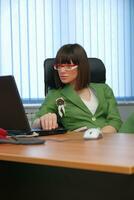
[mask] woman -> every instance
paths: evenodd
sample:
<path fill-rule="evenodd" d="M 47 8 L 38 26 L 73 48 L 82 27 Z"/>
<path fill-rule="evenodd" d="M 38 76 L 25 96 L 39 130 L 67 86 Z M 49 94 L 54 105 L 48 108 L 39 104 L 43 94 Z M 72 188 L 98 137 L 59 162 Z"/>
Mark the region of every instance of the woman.
<path fill-rule="evenodd" d="M 112 133 L 117 132 L 121 125 L 121 121 L 119 113 L 117 108 L 117 104 L 111 88 L 106 84 L 90 83 L 90 76 L 89 78 L 90 69 L 88 60 L 87 55 L 83 47 L 78 44 L 68 44 L 61 47 L 57 53 L 54 66 L 55 72 L 55 77 L 56 89 L 50 90 L 38 112 L 36 114 L 36 118 L 33 124 L 33 127 L 41 127 L 49 130 L 57 128 L 59 123 L 69 130 L 73 130 L 78 129 L 82 127 L 91 128 L 101 128 L 102 132 Z"/>

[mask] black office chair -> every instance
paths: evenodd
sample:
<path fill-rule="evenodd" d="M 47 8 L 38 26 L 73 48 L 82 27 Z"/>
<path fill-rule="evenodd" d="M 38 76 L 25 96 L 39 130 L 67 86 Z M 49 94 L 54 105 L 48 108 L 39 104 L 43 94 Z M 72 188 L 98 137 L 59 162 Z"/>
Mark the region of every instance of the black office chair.
<path fill-rule="evenodd" d="M 91 82 L 100 83 L 105 83 L 106 79 L 106 70 L 104 64 L 100 59 L 96 58 L 87 58 L 89 59 L 91 74 Z M 55 84 L 53 76 L 54 74 L 53 63 L 54 65 L 54 58 L 47 58 L 44 62 L 44 75 L 45 91 L 45 95 L 47 94 L 49 89 L 55 88 Z"/>

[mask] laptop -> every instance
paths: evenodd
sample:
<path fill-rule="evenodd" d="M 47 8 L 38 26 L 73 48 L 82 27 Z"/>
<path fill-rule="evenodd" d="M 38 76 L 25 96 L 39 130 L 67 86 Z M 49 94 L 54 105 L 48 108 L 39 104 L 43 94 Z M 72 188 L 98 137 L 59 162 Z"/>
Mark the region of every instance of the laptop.
<path fill-rule="evenodd" d="M 14 77 L 15 76 L 10 75 L 8 76 L 0 76 L 0 128 L 7 130 L 9 135 L 23 135 L 31 134 L 34 132 L 40 133 L 39 134 L 39 136 L 42 136 L 56 134 L 61 134 L 66 132 L 67 131 L 66 129 L 61 127 L 53 130 L 32 129 L 31 129 L 26 113 L 25 115 L 25 110 L 19 93 Z"/>

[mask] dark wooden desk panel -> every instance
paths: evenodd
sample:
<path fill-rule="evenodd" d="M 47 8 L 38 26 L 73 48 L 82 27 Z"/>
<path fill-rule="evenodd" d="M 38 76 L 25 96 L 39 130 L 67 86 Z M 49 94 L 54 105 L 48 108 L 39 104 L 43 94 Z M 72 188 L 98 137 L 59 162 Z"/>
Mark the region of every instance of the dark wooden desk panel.
<path fill-rule="evenodd" d="M 54 167 L 50 166 L 29 164 L 1 161 L 0 164 L 0 200 L 11 200 L 9 199 L 17 200 L 84 200 L 88 199 L 95 200 L 134 200 L 134 175 L 130 175 L 113 173 L 109 173 L 101 172 L 86 170 L 75 169 L 59 167 Z"/>

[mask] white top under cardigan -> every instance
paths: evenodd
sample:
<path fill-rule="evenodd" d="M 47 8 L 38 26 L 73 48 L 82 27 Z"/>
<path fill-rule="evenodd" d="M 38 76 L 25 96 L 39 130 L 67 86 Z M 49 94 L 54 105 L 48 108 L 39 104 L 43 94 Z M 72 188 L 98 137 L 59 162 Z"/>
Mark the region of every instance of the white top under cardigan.
<path fill-rule="evenodd" d="M 87 101 L 82 98 L 81 98 L 83 102 L 87 107 L 93 115 L 94 115 L 98 106 L 98 100 L 96 96 L 95 95 L 91 89 L 90 91 L 91 97 L 89 101 Z"/>

